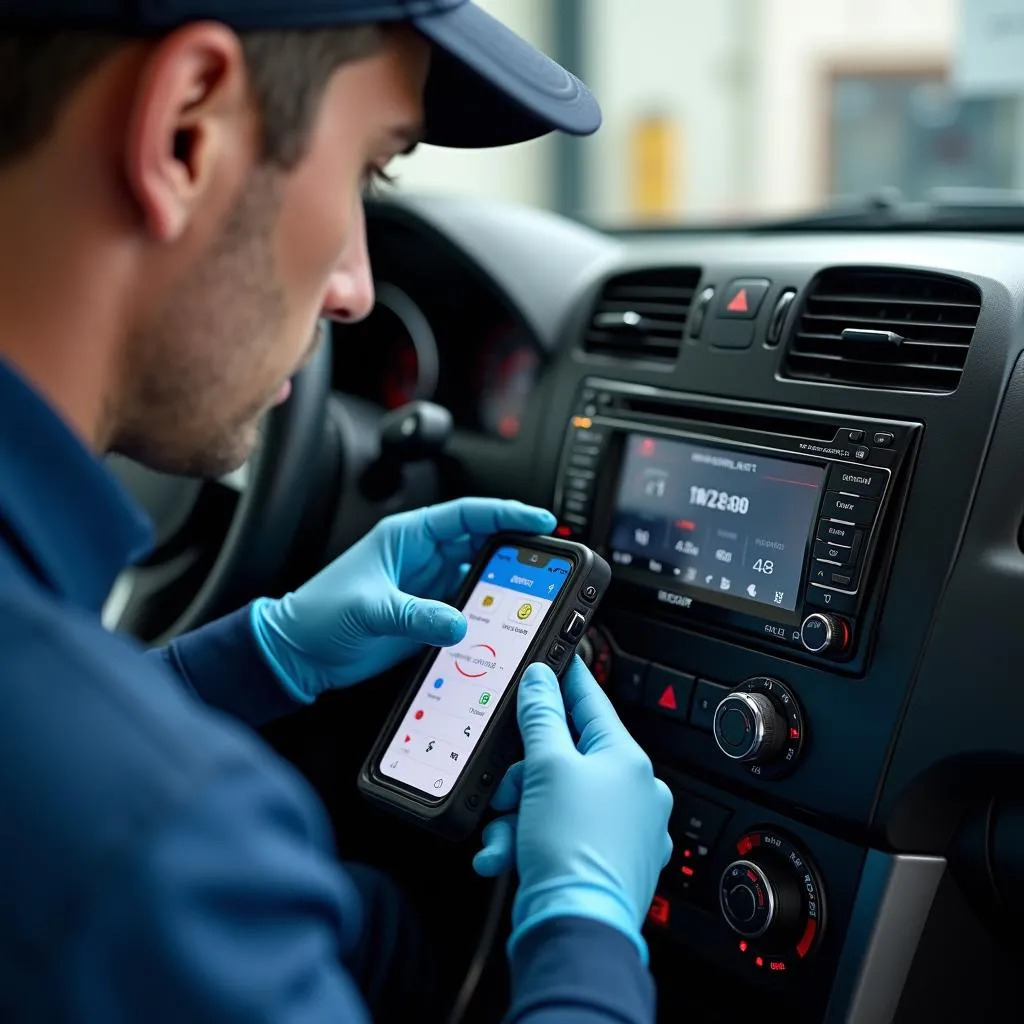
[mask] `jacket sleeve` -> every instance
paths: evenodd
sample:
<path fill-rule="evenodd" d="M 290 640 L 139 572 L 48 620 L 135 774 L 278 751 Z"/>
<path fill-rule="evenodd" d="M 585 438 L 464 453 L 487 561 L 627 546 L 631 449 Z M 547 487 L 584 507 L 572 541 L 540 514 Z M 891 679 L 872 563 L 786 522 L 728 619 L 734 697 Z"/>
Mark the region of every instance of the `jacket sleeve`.
<path fill-rule="evenodd" d="M 289 696 L 261 655 L 250 625 L 250 606 L 176 639 L 168 646 L 150 651 L 148 655 L 170 670 L 194 693 L 207 704 L 257 728 L 298 709 L 300 705 Z"/>
<path fill-rule="evenodd" d="M 565 917 L 552 919 L 537 926 L 517 943 L 511 961 L 513 999 L 505 1024 L 654 1024 L 656 1002 L 653 981 L 631 941 L 609 926 L 589 919 Z"/>
<path fill-rule="evenodd" d="M 106 1024 L 181 1022 L 232 1024 L 259 1020 L 279 1024 L 360 1024 L 370 1019 L 356 983 L 343 964 L 361 938 L 363 910 L 358 892 L 332 855 L 327 821 L 279 775 L 250 764 L 236 763 L 223 768 L 194 791 L 181 795 L 177 811 L 135 842 L 102 874 L 86 906 L 75 909 L 75 926 L 49 990 L 50 1011 L 44 1019 L 102 1021 Z"/>

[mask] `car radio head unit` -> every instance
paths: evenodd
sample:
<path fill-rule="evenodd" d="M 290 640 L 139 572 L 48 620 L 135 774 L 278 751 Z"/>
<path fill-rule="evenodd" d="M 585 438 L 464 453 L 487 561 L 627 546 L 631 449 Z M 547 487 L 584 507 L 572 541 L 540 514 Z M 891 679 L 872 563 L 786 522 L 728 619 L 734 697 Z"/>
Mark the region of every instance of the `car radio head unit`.
<path fill-rule="evenodd" d="M 894 483 L 912 448 L 919 426 L 711 399 L 606 381 L 588 381 L 581 391 L 563 454 L 557 501 L 563 535 L 580 537 L 605 553 L 619 579 L 692 620 L 799 649 L 812 656 L 849 660 L 861 645 L 863 615 L 876 575 L 871 572 L 887 510 L 896 503 Z"/>

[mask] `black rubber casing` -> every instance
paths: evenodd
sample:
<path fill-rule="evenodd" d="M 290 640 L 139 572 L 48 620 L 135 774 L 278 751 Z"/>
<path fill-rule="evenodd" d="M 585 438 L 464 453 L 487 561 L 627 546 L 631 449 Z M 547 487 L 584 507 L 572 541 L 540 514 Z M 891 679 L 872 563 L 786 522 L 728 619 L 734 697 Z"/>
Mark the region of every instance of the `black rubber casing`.
<path fill-rule="evenodd" d="M 565 558 L 573 564 L 570 575 L 512 677 L 481 739 L 471 754 L 450 794 L 436 801 L 381 774 L 378 767 L 387 747 L 436 658 L 436 649 L 431 649 L 402 697 L 395 705 L 362 768 L 356 785 L 369 801 L 384 807 L 444 838 L 459 842 L 475 832 L 486 812 L 495 788 L 511 764 L 521 755 L 521 743 L 516 718 L 516 700 L 519 680 L 528 665 L 539 661 L 548 664 L 560 679 L 568 667 L 609 586 L 612 574 L 608 563 L 584 544 L 555 538 L 504 533 L 491 538 L 467 576 L 454 606 L 464 608 L 495 551 L 502 546 L 514 546 Z M 587 619 L 575 640 L 567 638 L 563 631 L 577 611 Z"/>

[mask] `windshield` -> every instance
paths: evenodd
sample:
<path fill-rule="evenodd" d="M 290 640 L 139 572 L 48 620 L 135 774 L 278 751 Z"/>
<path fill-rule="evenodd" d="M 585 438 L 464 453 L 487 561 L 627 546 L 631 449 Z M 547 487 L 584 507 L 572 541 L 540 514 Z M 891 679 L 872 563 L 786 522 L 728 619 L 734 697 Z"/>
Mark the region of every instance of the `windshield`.
<path fill-rule="evenodd" d="M 444 152 L 425 148 L 396 167 L 400 189 L 480 196 L 548 208 L 602 227 L 621 228 L 755 223 L 801 216 L 881 192 L 914 203 L 942 194 L 975 200 L 982 190 L 1020 204 L 1024 177 L 1024 0 L 540 0 L 481 0 L 486 8 L 585 78 L 602 103 L 606 122 L 597 136 L 586 140 L 548 139 L 504 152 Z"/>

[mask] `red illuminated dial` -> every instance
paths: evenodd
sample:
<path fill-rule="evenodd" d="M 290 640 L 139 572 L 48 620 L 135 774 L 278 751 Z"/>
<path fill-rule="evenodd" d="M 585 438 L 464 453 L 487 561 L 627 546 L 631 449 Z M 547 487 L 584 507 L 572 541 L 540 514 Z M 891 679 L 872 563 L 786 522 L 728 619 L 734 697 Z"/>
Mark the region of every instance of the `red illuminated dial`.
<path fill-rule="evenodd" d="M 824 898 L 818 872 L 809 859 L 786 837 L 771 830 L 754 830 L 742 836 L 736 843 L 737 858 L 723 871 L 719 891 L 719 903 L 724 920 L 738 936 L 737 947 L 754 968 L 777 973 L 793 970 L 816 950 L 821 942 L 825 920 Z"/>

